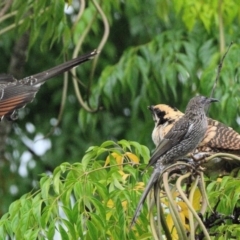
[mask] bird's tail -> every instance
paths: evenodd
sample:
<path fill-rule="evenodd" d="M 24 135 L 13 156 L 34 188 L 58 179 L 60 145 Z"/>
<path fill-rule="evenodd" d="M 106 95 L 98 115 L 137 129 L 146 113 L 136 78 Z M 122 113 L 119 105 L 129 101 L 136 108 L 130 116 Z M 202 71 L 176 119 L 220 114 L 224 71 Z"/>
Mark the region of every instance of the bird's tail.
<path fill-rule="evenodd" d="M 31 76 L 26 78 L 27 79 L 22 79 L 23 81 L 30 80 L 36 84 L 40 84 L 45 82 L 46 80 L 51 78 L 55 76 L 70 70 L 72 68 L 80 64 L 93 58 L 98 52 L 99 51 L 95 50 L 91 52 L 83 55 L 59 65 L 48 70 Z"/>
<path fill-rule="evenodd" d="M 161 168 L 157 167 L 158 168 L 154 168 L 154 170 L 148 182 L 147 186 L 146 186 L 142 195 L 140 199 L 136 209 L 130 225 L 130 230 L 135 223 L 139 215 L 146 198 L 152 188 L 157 181 L 162 172 Z"/>

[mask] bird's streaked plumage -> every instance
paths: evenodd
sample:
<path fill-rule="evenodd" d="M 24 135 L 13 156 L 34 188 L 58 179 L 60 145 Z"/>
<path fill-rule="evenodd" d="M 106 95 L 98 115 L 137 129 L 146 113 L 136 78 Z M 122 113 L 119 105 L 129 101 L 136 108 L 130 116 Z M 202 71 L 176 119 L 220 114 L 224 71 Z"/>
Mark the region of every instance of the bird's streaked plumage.
<path fill-rule="evenodd" d="M 153 172 L 147 185 L 141 197 L 131 222 L 131 226 L 134 224 L 139 214 L 143 204 L 148 194 L 152 188 L 156 183 L 164 168 L 172 164 L 177 160 L 183 157 L 188 153 L 194 150 L 201 141 L 202 140 L 207 129 L 207 118 L 205 113 L 205 109 L 211 102 L 218 101 L 215 99 L 209 98 L 202 96 L 198 96 L 191 99 L 187 105 L 185 115 L 178 120 L 167 134 L 162 138 L 152 156 L 149 161 L 148 166 L 153 166 L 154 168 Z"/>

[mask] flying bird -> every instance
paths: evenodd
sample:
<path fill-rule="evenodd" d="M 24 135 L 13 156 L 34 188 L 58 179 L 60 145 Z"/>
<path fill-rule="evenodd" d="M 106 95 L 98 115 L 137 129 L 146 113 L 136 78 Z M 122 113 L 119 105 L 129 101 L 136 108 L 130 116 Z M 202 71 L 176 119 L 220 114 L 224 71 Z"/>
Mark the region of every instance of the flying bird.
<path fill-rule="evenodd" d="M 185 115 L 180 118 L 168 132 L 160 141 L 153 154 L 149 161 L 148 166 L 153 166 L 154 168 L 153 172 L 141 197 L 131 222 L 130 227 L 135 223 L 144 202 L 148 194 L 153 187 L 155 187 L 158 179 L 164 170 L 164 168 L 172 164 L 177 160 L 183 157 L 194 150 L 202 140 L 204 136 L 207 129 L 207 119 L 205 111 L 206 108 L 210 103 L 218 101 L 218 100 L 212 98 L 208 98 L 203 96 L 196 96 L 190 100 L 186 108 Z"/>
<path fill-rule="evenodd" d="M 197 152 L 215 153 L 220 152 L 225 152 L 240 155 L 240 134 L 233 130 L 233 129 L 218 121 L 210 118 L 208 118 L 208 126 L 207 130 L 203 139 L 199 144 L 197 148 Z M 157 147 L 159 143 L 164 137 L 171 129 L 175 125 L 178 120 L 184 116 L 184 114 L 176 108 L 168 105 L 163 104 L 159 104 L 154 106 L 148 106 L 151 111 L 155 125 L 152 134 L 152 140 Z"/>
<path fill-rule="evenodd" d="M 1 120 L 5 117 L 10 120 L 15 120 L 16 116 L 15 111 L 23 107 L 30 102 L 32 102 L 36 94 L 41 86 L 45 81 L 65 72 L 70 70 L 70 69 L 83 63 L 93 58 L 99 51 L 95 50 L 91 52 L 83 55 L 47 70 L 25 78 L 18 80 L 11 75 L 7 74 L 0 74 L 0 118 Z"/>

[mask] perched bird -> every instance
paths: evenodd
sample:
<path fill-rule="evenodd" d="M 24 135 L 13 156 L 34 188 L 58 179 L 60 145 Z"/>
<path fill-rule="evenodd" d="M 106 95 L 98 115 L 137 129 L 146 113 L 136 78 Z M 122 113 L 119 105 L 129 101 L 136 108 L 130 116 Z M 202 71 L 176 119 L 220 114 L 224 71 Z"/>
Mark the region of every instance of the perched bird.
<path fill-rule="evenodd" d="M 227 126 L 222 123 L 208 117 L 208 126 L 207 130 L 203 139 L 199 144 L 197 148 L 197 152 L 215 153 L 220 152 L 226 152 L 238 155 L 240 155 L 240 134 L 235 131 L 231 128 Z M 175 124 L 180 118 L 185 115 L 177 109 L 164 104 L 158 104 L 158 105 L 148 107 L 151 111 L 155 125 L 152 134 L 152 140 L 157 147 L 159 143 Z"/>
<path fill-rule="evenodd" d="M 16 119 L 15 111 L 25 106 L 25 105 L 33 100 L 41 85 L 47 80 L 67 71 L 76 66 L 82 63 L 91 59 L 98 53 L 97 50 L 91 52 L 83 55 L 52 68 L 48 70 L 19 80 L 15 79 L 12 75 L 6 74 L 0 74 L 0 118 L 1 120 L 5 117 L 12 121 Z"/>
<path fill-rule="evenodd" d="M 198 96 L 191 99 L 188 104 L 186 108 L 185 115 L 178 120 L 171 129 L 162 139 L 159 143 L 157 147 L 149 161 L 148 166 L 154 166 L 154 169 L 149 181 L 140 199 L 130 226 L 134 224 L 138 216 L 144 202 L 146 198 L 152 187 L 156 184 L 159 177 L 165 168 L 176 161 L 195 149 L 203 138 L 207 129 L 207 118 L 205 113 L 205 109 L 210 103 L 218 101 L 218 100 L 212 98 L 208 98 L 203 96 Z"/>

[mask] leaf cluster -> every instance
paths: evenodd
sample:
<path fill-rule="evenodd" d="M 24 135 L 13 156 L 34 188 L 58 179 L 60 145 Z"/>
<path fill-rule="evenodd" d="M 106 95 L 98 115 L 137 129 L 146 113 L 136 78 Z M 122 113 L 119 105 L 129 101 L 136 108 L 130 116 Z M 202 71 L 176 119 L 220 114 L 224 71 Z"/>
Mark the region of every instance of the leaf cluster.
<path fill-rule="evenodd" d="M 95 146 L 88 149 L 81 162 L 72 164 L 67 163 L 63 163 L 55 169 L 52 175 L 43 174 L 40 180 L 39 190 L 36 190 L 24 195 L 18 200 L 12 203 L 8 212 L 2 218 L 0 222 L 0 233 L 3 238 L 7 237 L 19 239 L 53 239 L 55 235 L 60 235 L 62 239 L 105 239 L 109 238 L 118 239 L 125 239 L 128 234 L 128 230 L 126 226 L 128 222 L 129 206 L 132 205 L 132 199 L 136 199 L 141 185 L 138 181 L 138 170 L 137 166 L 140 160 L 146 162 L 149 157 L 149 152 L 147 148 L 135 142 L 129 142 L 124 139 L 116 143 L 111 141 L 104 142 L 100 147 Z M 134 239 L 146 239 L 147 227 L 140 231 L 146 237 L 137 237 L 131 234 Z"/>

